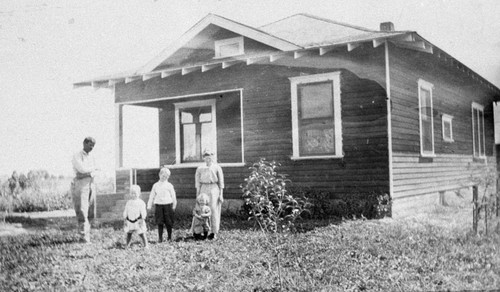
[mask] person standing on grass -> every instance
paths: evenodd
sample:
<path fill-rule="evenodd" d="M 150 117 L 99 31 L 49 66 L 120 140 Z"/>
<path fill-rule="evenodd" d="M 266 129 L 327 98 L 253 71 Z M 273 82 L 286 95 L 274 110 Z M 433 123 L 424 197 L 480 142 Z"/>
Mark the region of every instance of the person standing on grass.
<path fill-rule="evenodd" d="M 95 203 L 96 190 L 94 182 L 94 177 L 98 169 L 96 168 L 94 158 L 91 154 L 96 142 L 94 138 L 90 137 L 86 137 L 83 142 L 83 149 L 72 156 L 72 163 L 75 175 L 71 185 L 71 192 L 78 225 L 78 229 L 83 238 L 86 243 L 90 243 L 90 226 L 89 217 L 93 220 L 94 216 L 93 207 Z"/>
<path fill-rule="evenodd" d="M 214 153 L 209 150 L 205 150 L 202 155 L 205 163 L 204 165 L 198 167 L 195 174 L 195 180 L 196 194 L 197 198 L 202 192 L 209 196 L 209 206 L 211 210 L 211 232 L 208 236 L 208 239 L 215 239 L 217 238 L 220 226 L 221 212 L 221 206 L 223 202 L 224 176 L 221 168 L 214 160 Z"/>
<path fill-rule="evenodd" d="M 136 232 L 141 238 L 143 242 L 144 248 L 148 249 L 148 244 L 147 240 L 146 235 L 147 228 L 145 220 L 147 217 L 146 205 L 141 198 L 140 200 L 141 190 L 140 186 L 136 185 L 132 185 L 130 189 L 130 193 L 131 199 L 127 201 L 123 214 L 124 220 L 124 230 L 126 234 L 126 248 L 130 248 L 132 235 Z"/>
<path fill-rule="evenodd" d="M 172 184 L 168 180 L 171 174 L 170 170 L 164 166 L 159 173 L 159 181 L 153 185 L 149 198 L 147 206 L 150 211 L 154 203 L 155 208 L 155 220 L 158 227 L 158 232 L 159 242 L 163 242 L 163 226 L 166 226 L 169 241 L 172 240 L 172 231 L 174 220 L 174 216 L 177 203 L 175 190 Z"/>

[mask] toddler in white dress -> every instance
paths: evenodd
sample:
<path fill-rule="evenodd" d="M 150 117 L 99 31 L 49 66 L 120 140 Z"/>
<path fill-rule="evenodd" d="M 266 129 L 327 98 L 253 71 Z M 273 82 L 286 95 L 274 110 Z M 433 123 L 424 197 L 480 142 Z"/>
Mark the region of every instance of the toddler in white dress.
<path fill-rule="evenodd" d="M 146 205 L 144 201 L 140 199 L 141 190 L 138 185 L 132 185 L 130 189 L 130 194 L 132 199 L 128 200 L 125 206 L 123 214 L 124 220 L 124 230 L 126 234 L 126 248 L 130 247 L 132 235 L 134 233 L 138 233 L 142 240 L 145 248 L 148 248 L 148 242 L 146 237 L 146 233 L 147 229 L 145 220 L 147 216 Z"/>

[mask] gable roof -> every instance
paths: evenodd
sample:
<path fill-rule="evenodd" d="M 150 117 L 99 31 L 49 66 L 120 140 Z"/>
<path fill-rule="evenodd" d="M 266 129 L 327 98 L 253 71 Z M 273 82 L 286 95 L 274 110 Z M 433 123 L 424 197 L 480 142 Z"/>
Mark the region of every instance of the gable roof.
<path fill-rule="evenodd" d="M 399 47 L 433 54 L 436 49 L 439 57 L 443 56 L 447 59 L 455 60 L 463 71 L 467 70 L 476 79 L 491 86 L 496 87 L 473 71 L 443 51 L 439 49 L 413 31 L 379 31 L 351 25 L 307 14 L 301 13 L 255 28 L 234 21 L 214 14 L 209 14 L 192 27 L 175 42 L 141 68 L 131 71 L 114 74 L 80 82 L 74 83 L 74 87 L 86 86 L 101 87 L 107 87 L 122 82 L 126 83 L 141 79 L 144 81 L 159 76 L 163 78 L 171 75 L 181 73 L 182 75 L 199 70 L 203 72 L 219 66 L 226 68 L 237 62 L 245 62 L 249 65 L 259 58 L 269 58 L 271 62 L 287 53 L 293 52 L 295 58 L 299 58 L 306 50 L 319 49 L 320 56 L 339 46 L 347 46 L 348 52 L 358 47 L 361 43 L 372 42 L 374 47 L 381 45 L 387 40 Z M 209 26 L 219 27 L 276 49 L 277 53 L 268 53 L 264 56 L 247 55 L 230 58 L 220 58 L 216 60 L 207 60 L 202 63 L 189 64 L 165 68 L 161 66 L 167 60 L 184 47 L 188 45 Z"/>
<path fill-rule="evenodd" d="M 179 40 L 170 47 L 166 49 L 142 68 L 138 73 L 146 73 L 150 72 L 160 65 L 163 61 L 169 57 L 211 24 L 234 32 L 238 34 L 260 42 L 283 51 L 287 51 L 291 50 L 300 49 L 300 47 L 293 43 L 267 33 L 258 29 L 248 26 L 239 23 L 214 14 L 209 14 L 196 24 L 184 34 L 183 34 Z"/>

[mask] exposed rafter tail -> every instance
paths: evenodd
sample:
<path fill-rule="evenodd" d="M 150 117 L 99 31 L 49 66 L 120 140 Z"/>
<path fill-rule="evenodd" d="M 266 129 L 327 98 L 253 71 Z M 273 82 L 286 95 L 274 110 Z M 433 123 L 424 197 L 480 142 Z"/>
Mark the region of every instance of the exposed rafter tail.
<path fill-rule="evenodd" d="M 201 66 L 196 66 L 192 67 L 186 67 L 181 69 L 181 73 L 182 75 L 186 75 L 193 72 L 197 71 L 201 69 Z"/>
<path fill-rule="evenodd" d="M 131 77 L 126 77 L 125 79 L 125 83 L 128 83 L 141 79 L 141 76 L 129 76 Z"/>
<path fill-rule="evenodd" d="M 202 65 L 201 72 L 205 72 L 218 67 L 221 65 L 219 64 L 209 64 L 207 65 Z"/>
<path fill-rule="evenodd" d="M 347 49 L 349 52 L 355 49 L 361 45 L 360 43 L 348 43 L 347 45 Z"/>
<path fill-rule="evenodd" d="M 327 54 L 329 52 L 334 50 L 334 47 L 320 47 L 319 50 L 319 55 L 321 56 Z"/>
<path fill-rule="evenodd" d="M 374 39 L 373 42 L 373 47 L 376 48 L 385 42 L 386 39 Z"/>
<path fill-rule="evenodd" d="M 147 80 L 161 76 L 161 73 L 159 72 L 154 72 L 156 73 L 152 73 L 144 74 L 142 75 L 142 79 L 143 81 L 147 81 Z"/>
<path fill-rule="evenodd" d="M 176 70 L 163 70 L 165 71 L 161 71 L 161 78 L 165 78 L 169 76 L 177 74 L 180 71 Z"/>

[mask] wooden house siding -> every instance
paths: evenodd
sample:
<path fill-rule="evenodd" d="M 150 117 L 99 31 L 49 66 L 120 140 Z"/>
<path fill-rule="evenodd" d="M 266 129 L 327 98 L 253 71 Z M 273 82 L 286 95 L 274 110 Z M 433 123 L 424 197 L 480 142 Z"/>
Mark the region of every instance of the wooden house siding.
<path fill-rule="evenodd" d="M 394 173 L 394 198 L 400 198 L 451 190 L 456 190 L 469 187 L 474 183 L 473 177 L 484 175 L 480 170 L 471 155 L 439 155 L 430 162 L 424 163 L 419 155 L 399 153 L 395 153 L 393 157 Z M 495 157 L 488 157 L 485 165 L 483 162 L 484 169 L 495 171 L 496 160 Z"/>
<path fill-rule="evenodd" d="M 386 93 L 379 80 L 361 78 L 349 70 L 359 71 L 365 60 L 359 60 L 357 66 L 344 68 L 338 65 L 347 65 L 356 63 L 354 59 L 338 62 L 338 57 L 317 57 L 316 63 L 328 68 L 315 68 L 266 65 L 237 65 L 224 69 L 214 69 L 208 73 L 195 72 L 184 76 L 180 75 L 115 85 L 116 103 L 150 101 L 150 106 L 163 107 L 159 118 L 161 125 L 160 136 L 161 162 L 171 163 L 174 143 L 173 107 L 167 104 L 186 100 L 182 99 L 168 100 L 169 97 L 197 98 L 189 96 L 222 91 L 238 90 L 242 92 L 244 148 L 245 167 L 223 167 L 226 184 L 225 197 L 237 199 L 241 197 L 240 186 L 249 173 L 248 166 L 263 157 L 269 160 L 275 160 L 281 164 L 279 172 L 287 174 L 294 184 L 330 190 L 339 195 L 344 195 L 349 193 L 388 192 L 389 188 L 386 106 Z M 341 71 L 341 99 L 342 133 L 344 158 L 335 159 L 291 160 L 292 150 L 291 95 L 289 77 L 330 72 Z M 171 179 L 180 197 L 190 198 L 194 197 L 194 176 L 195 168 L 182 168 L 172 167 Z M 137 171 L 137 181 L 146 192 L 158 178 L 158 168 Z M 234 145 L 223 143 L 218 150 L 218 160 L 223 163 L 224 157 Z M 378 75 L 373 72 L 384 72 L 380 57 L 365 58 L 370 62 L 379 62 L 378 69 L 371 67 L 368 74 Z M 223 129 L 225 113 L 217 112 L 217 130 Z M 222 131 L 234 131 L 234 122 Z M 226 108 L 233 114 L 237 108 Z"/>
<path fill-rule="evenodd" d="M 390 69 L 392 112 L 393 186 L 393 198 L 430 193 L 469 184 L 470 172 L 469 164 L 483 165 L 486 169 L 489 163 L 496 164 L 494 149 L 493 101 L 494 93 L 488 91 L 476 81 L 453 65 L 433 55 L 401 50 L 391 46 L 390 51 Z M 432 98 L 433 102 L 434 149 L 435 157 L 423 158 L 420 154 L 420 137 L 418 83 L 419 78 L 433 84 Z M 472 110 L 472 102 L 476 102 L 484 106 L 486 159 L 473 159 Z M 452 126 L 454 142 L 448 142 L 443 139 L 442 128 L 442 115 L 453 115 Z"/>

